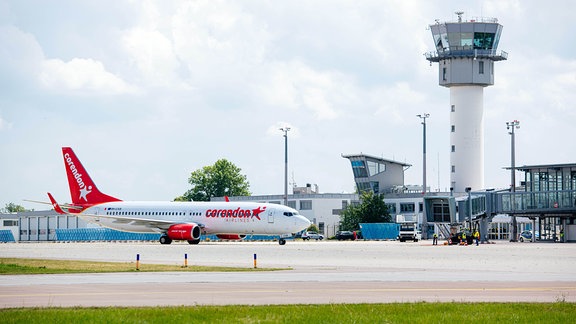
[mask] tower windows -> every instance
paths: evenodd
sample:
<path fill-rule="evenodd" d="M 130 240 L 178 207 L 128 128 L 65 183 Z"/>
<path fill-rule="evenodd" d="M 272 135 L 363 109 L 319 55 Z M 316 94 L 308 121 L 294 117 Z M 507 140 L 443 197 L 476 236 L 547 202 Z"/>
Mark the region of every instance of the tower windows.
<path fill-rule="evenodd" d="M 447 75 L 447 71 L 446 67 L 443 67 L 442 72 L 443 73 L 442 80 L 445 81 L 447 80 L 446 73 Z"/>
<path fill-rule="evenodd" d="M 455 132 L 455 125 L 451 125 L 451 132 Z"/>
<path fill-rule="evenodd" d="M 455 152 L 455 145 L 452 145 L 451 148 L 451 152 Z"/>
<path fill-rule="evenodd" d="M 484 61 L 479 61 L 479 74 L 484 74 Z"/>
<path fill-rule="evenodd" d="M 455 165 L 452 165 L 451 168 L 451 173 L 455 173 Z"/>
<path fill-rule="evenodd" d="M 451 105 L 451 112 L 455 112 L 455 105 Z"/>

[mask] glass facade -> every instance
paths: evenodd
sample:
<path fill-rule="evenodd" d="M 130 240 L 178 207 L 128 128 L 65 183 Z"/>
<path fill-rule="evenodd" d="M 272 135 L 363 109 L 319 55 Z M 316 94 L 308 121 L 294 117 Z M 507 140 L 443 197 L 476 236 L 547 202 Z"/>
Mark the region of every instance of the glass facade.
<path fill-rule="evenodd" d="M 473 43 L 474 49 L 492 49 L 495 37 L 495 33 L 487 33 L 475 32 L 474 35 Z"/>
<path fill-rule="evenodd" d="M 367 163 L 370 177 L 371 176 L 373 176 L 386 170 L 386 165 L 382 163 L 379 163 L 371 161 L 367 161 Z"/>
<path fill-rule="evenodd" d="M 415 204 L 413 203 L 400 203 L 400 212 L 403 213 L 414 213 L 415 211 Z"/>
<path fill-rule="evenodd" d="M 386 171 L 386 166 L 385 164 L 372 161 L 353 160 L 351 163 L 355 179 L 356 178 L 361 178 L 366 177 L 373 176 L 382 172 Z"/>
<path fill-rule="evenodd" d="M 576 190 L 565 190 L 563 191 L 551 191 L 529 192 L 503 193 L 500 196 L 501 201 L 499 202 L 502 206 L 498 210 L 505 213 L 525 210 L 529 211 L 546 210 L 555 210 L 556 212 L 560 212 L 564 209 L 569 210 L 576 208 Z"/>
<path fill-rule="evenodd" d="M 370 191 L 377 194 L 392 192 L 396 192 L 404 190 L 404 170 L 411 165 L 378 157 L 361 154 L 359 155 L 341 155 L 345 158 L 349 159 L 350 161 L 358 193 L 368 192 Z"/>
<path fill-rule="evenodd" d="M 300 200 L 300 210 L 312 210 L 312 200 Z"/>
<path fill-rule="evenodd" d="M 358 192 L 363 192 L 370 191 L 371 189 L 370 182 L 357 182 Z"/>
<path fill-rule="evenodd" d="M 557 213 L 569 211 L 576 208 L 576 164 L 527 166 L 517 168 L 517 170 L 525 172 L 523 183 L 525 190 L 512 193 L 502 193 L 500 202 L 502 211 L 507 212 L 526 210 L 533 212 L 540 210 L 556 211 Z"/>
<path fill-rule="evenodd" d="M 427 218 L 429 222 L 444 222 L 448 223 L 451 221 L 450 216 L 449 204 L 446 202 L 435 202 L 432 206 L 432 211 L 431 215 L 428 215 Z"/>
<path fill-rule="evenodd" d="M 572 190 L 576 190 L 576 165 L 569 164 L 567 165 L 561 165 L 546 167 L 547 166 L 537 167 L 525 167 L 517 168 L 517 170 L 525 172 L 525 178 L 524 182 L 525 186 L 525 191 L 539 191 Z"/>
<path fill-rule="evenodd" d="M 463 22 L 459 23 L 452 23 L 436 24 L 430 26 L 437 52 L 440 53 L 448 51 L 453 52 L 462 52 L 478 50 L 483 51 L 491 51 L 497 49 L 502 30 L 502 26 L 495 22 Z"/>
<path fill-rule="evenodd" d="M 352 160 L 351 163 L 354 175 L 355 178 L 359 178 L 368 177 L 368 174 L 366 166 L 364 162 L 365 161 L 357 160 Z"/>

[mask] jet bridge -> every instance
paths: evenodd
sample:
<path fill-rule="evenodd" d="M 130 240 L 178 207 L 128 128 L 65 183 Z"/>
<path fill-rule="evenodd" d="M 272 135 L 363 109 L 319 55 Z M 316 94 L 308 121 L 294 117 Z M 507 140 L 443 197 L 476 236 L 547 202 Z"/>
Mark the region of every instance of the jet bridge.
<path fill-rule="evenodd" d="M 557 228 L 562 230 L 566 241 L 571 241 L 576 235 L 576 190 L 566 190 L 527 192 L 514 192 L 506 191 L 489 191 L 469 192 L 465 194 L 442 196 L 424 196 L 424 211 L 428 226 L 427 230 L 430 238 L 435 227 L 443 234 L 449 226 L 463 226 L 472 228 L 474 224 L 478 224 L 482 242 L 486 241 L 488 226 L 493 217 L 499 214 L 528 217 L 533 220 L 533 228 L 541 228 L 541 238 L 545 240 L 547 234 L 552 241 L 552 237 L 558 238 Z M 539 220 L 538 227 L 535 219 Z"/>
<path fill-rule="evenodd" d="M 492 191 L 474 192 L 470 192 L 463 194 L 444 196 L 428 196 L 424 197 L 424 211 L 427 222 L 427 237 L 431 237 L 435 229 L 439 230 L 442 236 L 446 237 L 452 234 L 457 228 L 462 226 L 472 228 L 474 223 L 478 223 L 482 242 L 486 241 L 488 228 L 488 224 L 497 213 L 494 209 L 494 198 L 497 193 Z"/>

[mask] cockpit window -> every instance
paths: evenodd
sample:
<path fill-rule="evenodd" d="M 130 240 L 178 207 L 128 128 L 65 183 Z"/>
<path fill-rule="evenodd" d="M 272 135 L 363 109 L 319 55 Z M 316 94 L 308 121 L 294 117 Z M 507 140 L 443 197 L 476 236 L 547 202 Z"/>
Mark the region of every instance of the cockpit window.
<path fill-rule="evenodd" d="M 289 217 L 294 216 L 299 214 L 296 212 L 284 212 L 284 214 L 283 212 L 284 216 L 288 216 Z"/>

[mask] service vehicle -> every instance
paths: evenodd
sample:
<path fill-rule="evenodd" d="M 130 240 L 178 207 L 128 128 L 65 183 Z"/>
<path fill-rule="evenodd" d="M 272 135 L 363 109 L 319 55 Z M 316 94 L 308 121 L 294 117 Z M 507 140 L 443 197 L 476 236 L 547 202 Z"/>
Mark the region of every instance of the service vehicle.
<path fill-rule="evenodd" d="M 355 240 L 356 238 L 353 232 L 351 231 L 338 231 L 335 237 L 338 240 Z"/>
<path fill-rule="evenodd" d="M 301 237 L 304 240 L 308 240 L 312 239 L 317 240 L 323 240 L 324 238 L 324 236 L 323 235 L 316 232 L 310 231 L 306 231 L 308 232 L 303 233 Z"/>
<path fill-rule="evenodd" d="M 413 222 L 406 222 L 404 223 L 400 223 L 399 226 L 400 224 L 398 239 L 400 242 L 404 242 L 407 240 L 413 240 L 411 241 L 418 242 L 421 238 L 421 231 L 419 231 L 417 227 L 417 223 Z"/>

